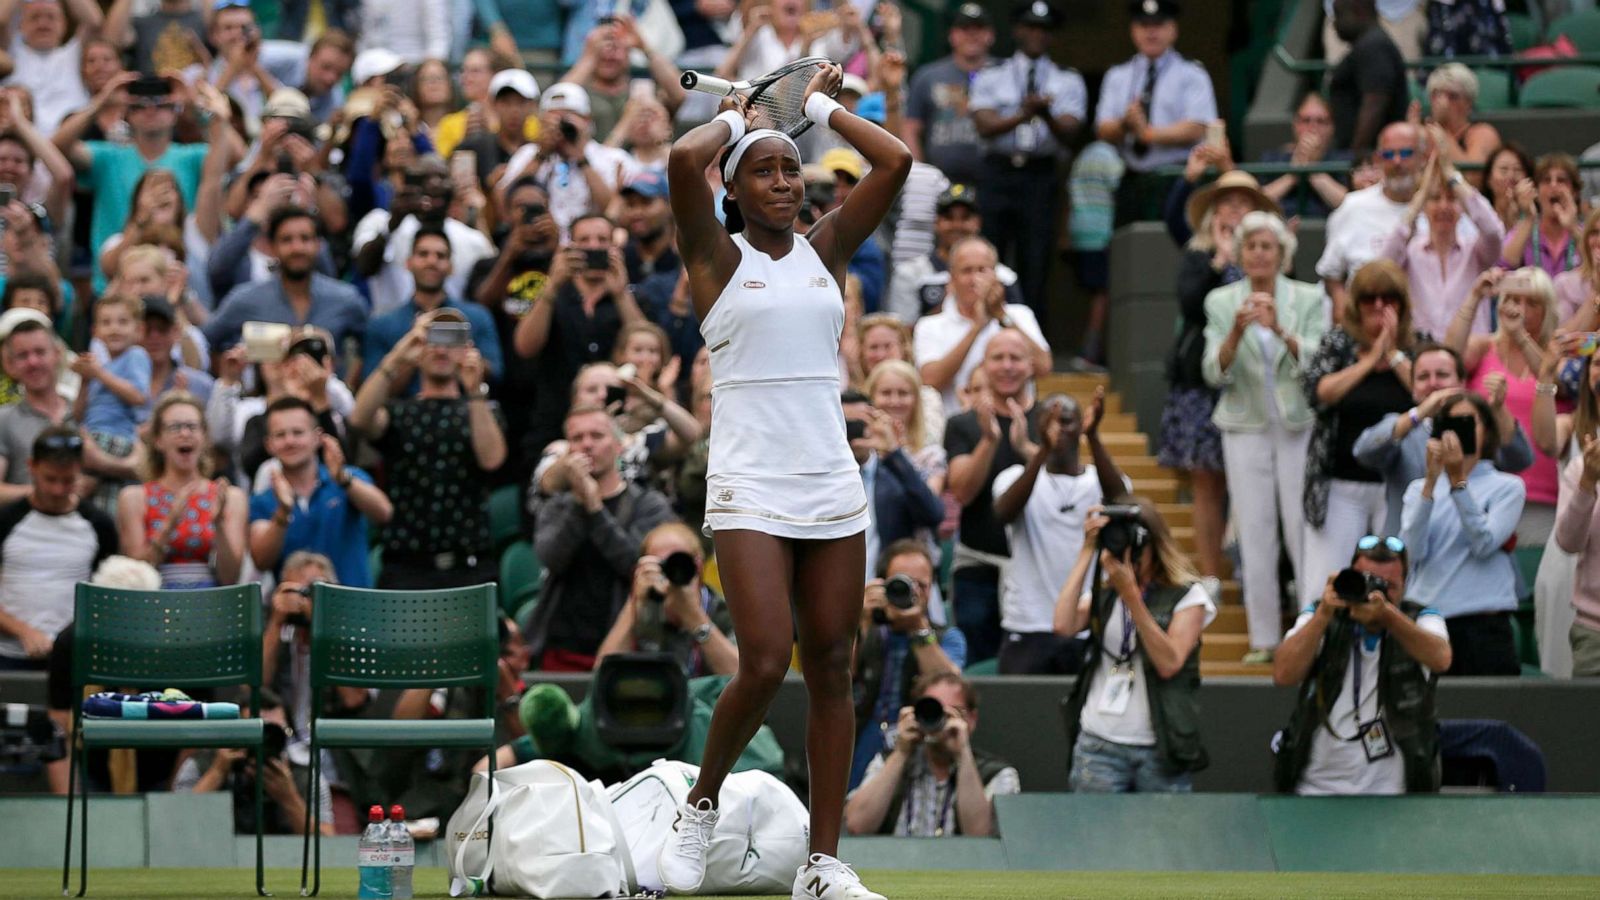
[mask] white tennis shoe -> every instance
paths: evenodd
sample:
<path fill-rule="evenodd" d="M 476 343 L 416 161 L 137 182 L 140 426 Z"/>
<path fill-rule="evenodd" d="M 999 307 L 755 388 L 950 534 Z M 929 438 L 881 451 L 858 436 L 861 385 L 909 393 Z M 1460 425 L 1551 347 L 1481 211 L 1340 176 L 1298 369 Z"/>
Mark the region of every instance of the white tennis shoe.
<path fill-rule="evenodd" d="M 692 805 L 687 803 L 680 807 L 672 832 L 658 855 L 657 866 L 662 883 L 672 894 L 692 894 L 699 890 L 705 876 L 707 852 L 719 815 L 707 797 Z"/>
<path fill-rule="evenodd" d="M 798 869 L 792 892 L 792 900 L 887 900 L 887 898 L 866 888 L 852 868 L 834 857 L 818 853 L 810 856 L 808 865 L 802 866 Z"/>

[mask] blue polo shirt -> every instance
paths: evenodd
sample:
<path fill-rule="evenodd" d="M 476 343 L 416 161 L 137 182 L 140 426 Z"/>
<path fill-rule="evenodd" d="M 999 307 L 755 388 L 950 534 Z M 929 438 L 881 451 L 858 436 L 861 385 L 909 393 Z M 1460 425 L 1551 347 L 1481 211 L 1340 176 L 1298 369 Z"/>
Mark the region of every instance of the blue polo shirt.
<path fill-rule="evenodd" d="M 350 502 L 348 494 L 334 482 L 325 466 L 319 463 L 317 483 L 309 498 L 298 498 L 291 512 L 278 565 L 274 567 L 274 576 L 278 575 L 283 560 L 297 550 L 309 550 L 326 555 L 333 563 L 341 584 L 357 587 L 372 587 L 368 556 L 368 526 L 365 518 Z M 277 498 L 270 488 L 251 497 L 249 518 L 251 523 L 270 519 L 277 508 Z M 346 466 L 353 478 L 371 484 L 371 475 L 354 466 Z"/>
<path fill-rule="evenodd" d="M 374 372 L 385 357 L 413 327 L 416 317 L 422 313 L 414 298 L 405 304 L 371 319 L 367 325 L 363 351 L 363 372 Z M 491 384 L 499 384 L 504 367 L 500 341 L 493 317 L 486 308 L 476 302 L 464 302 L 447 294 L 441 306 L 458 311 L 468 320 L 474 347 L 479 351 L 485 364 L 485 380 Z M 420 385 L 420 379 L 415 376 L 400 396 L 414 396 Z"/>

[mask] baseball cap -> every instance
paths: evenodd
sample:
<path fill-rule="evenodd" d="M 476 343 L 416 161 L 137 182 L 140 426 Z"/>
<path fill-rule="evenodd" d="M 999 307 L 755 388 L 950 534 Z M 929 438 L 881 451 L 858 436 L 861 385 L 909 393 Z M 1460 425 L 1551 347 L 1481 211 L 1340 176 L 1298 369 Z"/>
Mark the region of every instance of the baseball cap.
<path fill-rule="evenodd" d="M 853 92 L 859 97 L 864 97 L 871 92 L 865 79 L 858 75 L 850 73 L 845 73 L 838 92 Z"/>
<path fill-rule="evenodd" d="M 1013 18 L 1014 24 L 1023 25 L 1031 25 L 1049 28 L 1057 27 L 1060 23 L 1059 13 L 1045 0 L 1032 0 L 1016 6 Z"/>
<path fill-rule="evenodd" d="M 558 111 L 567 111 L 586 117 L 591 115 L 590 101 L 586 90 L 580 85 L 570 82 L 558 82 L 545 90 L 540 101 L 541 112 Z"/>
<path fill-rule="evenodd" d="M 383 48 L 371 48 L 358 54 L 353 62 L 351 72 L 352 81 L 358 87 L 373 78 L 387 75 L 404 65 L 404 60 L 398 54 Z"/>
<path fill-rule="evenodd" d="M 1129 4 L 1130 16 L 1133 21 L 1143 23 L 1157 23 L 1176 19 L 1182 10 L 1176 0 L 1132 0 Z"/>
<path fill-rule="evenodd" d="M 976 26 L 991 27 L 992 21 L 986 9 L 978 3 L 968 2 L 960 5 L 953 16 L 951 27 L 955 28 Z"/>
<path fill-rule="evenodd" d="M 142 296 L 143 314 L 145 319 L 155 318 L 162 319 L 169 323 L 174 323 L 176 319 L 176 314 L 170 302 L 163 296 L 156 294 L 150 294 Z"/>
<path fill-rule="evenodd" d="M 629 178 L 620 190 L 624 193 L 634 193 L 649 199 L 667 198 L 668 194 L 668 185 L 665 178 L 660 173 L 653 171 L 645 171 L 636 174 Z"/>
<path fill-rule="evenodd" d="M 16 327 L 24 321 L 32 321 L 53 331 L 53 325 L 49 317 L 36 309 L 21 307 L 16 307 L 0 313 L 0 343 L 8 338 Z"/>
<path fill-rule="evenodd" d="M 526 99 L 536 101 L 540 99 L 540 90 L 535 78 L 524 69 L 510 68 L 497 72 L 490 81 L 488 92 L 490 98 L 498 97 L 503 90 L 511 90 Z"/>
<path fill-rule="evenodd" d="M 963 205 L 974 211 L 978 210 L 978 196 L 975 188 L 964 184 L 952 184 L 936 198 L 936 210 L 942 212 L 953 206 Z"/>
<path fill-rule="evenodd" d="M 311 111 L 309 100 L 301 91 L 291 87 L 281 87 L 271 93 L 262 109 L 261 118 L 311 119 Z"/>
<path fill-rule="evenodd" d="M 865 165 L 860 155 L 851 149 L 841 147 L 837 147 L 824 153 L 820 161 L 821 168 L 829 173 L 841 172 L 856 180 L 860 179 L 865 173 Z"/>

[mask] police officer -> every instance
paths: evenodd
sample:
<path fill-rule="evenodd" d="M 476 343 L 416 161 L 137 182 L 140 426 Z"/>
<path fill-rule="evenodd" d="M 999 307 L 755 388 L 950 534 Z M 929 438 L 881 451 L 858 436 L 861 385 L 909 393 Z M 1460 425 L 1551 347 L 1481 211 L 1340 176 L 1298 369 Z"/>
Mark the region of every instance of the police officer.
<path fill-rule="evenodd" d="M 1187 59 L 1173 49 L 1178 37 L 1177 17 L 1181 11 L 1177 0 L 1134 0 L 1130 4 L 1131 36 L 1137 52 L 1130 60 L 1109 69 L 1102 83 L 1096 114 L 1097 137 L 1119 148 L 1127 169 L 1117 195 L 1117 224 L 1156 213 L 1167 192 L 1164 185 L 1146 174 L 1161 166 L 1184 164 L 1190 149 L 1205 137 L 1207 125 L 1217 119 L 1216 101 L 1210 77 L 1200 64 Z"/>
<path fill-rule="evenodd" d="M 1075 70 L 1058 67 L 1047 55 L 1062 17 L 1046 0 L 1025 0 L 1013 13 L 1016 53 L 1010 58 L 976 75 L 969 104 L 978 133 L 986 142 L 983 175 L 979 184 L 985 235 L 996 247 L 1002 258 L 1010 258 L 1018 274 L 1024 298 L 1042 324 L 1046 317 L 1045 289 L 1060 200 L 1057 166 L 1088 111 L 1085 82 Z"/>

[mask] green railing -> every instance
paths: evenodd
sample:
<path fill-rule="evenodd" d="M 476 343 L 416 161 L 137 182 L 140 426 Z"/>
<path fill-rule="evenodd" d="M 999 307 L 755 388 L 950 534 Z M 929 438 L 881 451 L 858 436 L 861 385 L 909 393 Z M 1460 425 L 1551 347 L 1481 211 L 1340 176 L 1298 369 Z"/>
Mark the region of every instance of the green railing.
<path fill-rule="evenodd" d="M 1520 66 L 1600 65 L 1600 53 L 1583 53 L 1572 56 L 1554 57 L 1519 54 L 1503 56 L 1490 56 L 1486 55 L 1443 57 L 1422 57 L 1405 63 L 1407 69 L 1414 70 L 1435 68 L 1449 62 L 1456 62 L 1472 67 L 1499 68 L 1512 68 Z M 1290 71 L 1300 74 L 1317 75 L 1325 72 L 1334 65 L 1322 59 L 1308 60 L 1298 59 L 1280 43 L 1274 46 L 1273 53 L 1278 62 Z"/>

